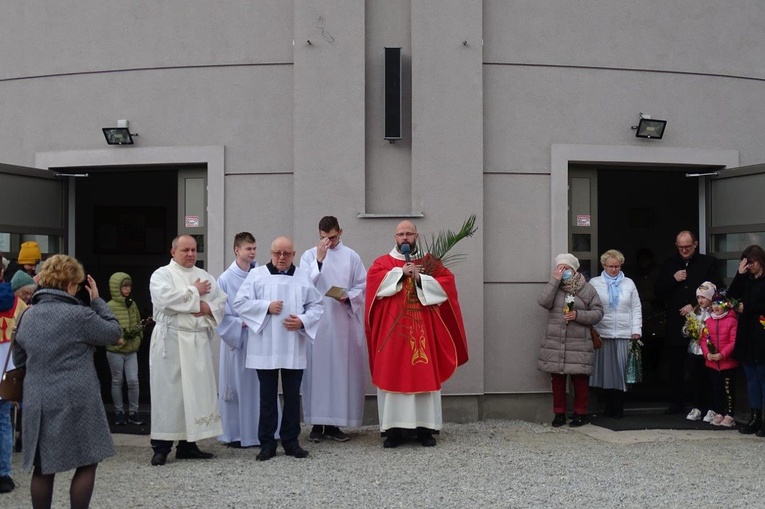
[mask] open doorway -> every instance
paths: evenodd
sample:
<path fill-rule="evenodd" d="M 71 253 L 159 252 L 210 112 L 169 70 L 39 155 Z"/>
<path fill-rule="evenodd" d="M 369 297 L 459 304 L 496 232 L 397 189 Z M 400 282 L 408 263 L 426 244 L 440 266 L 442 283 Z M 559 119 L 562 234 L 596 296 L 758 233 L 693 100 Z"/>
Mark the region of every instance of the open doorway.
<path fill-rule="evenodd" d="M 674 239 L 678 232 L 684 230 L 699 232 L 699 218 L 698 179 L 685 177 L 686 170 L 654 168 L 649 169 L 601 168 L 597 171 L 598 188 L 597 193 L 598 204 L 597 253 L 602 253 L 608 249 L 618 249 L 626 256 L 622 271 L 635 282 L 641 299 L 643 318 L 643 363 L 644 381 L 628 390 L 628 401 L 658 404 L 667 400 L 669 392 L 669 370 L 663 356 L 666 310 L 663 302 L 655 298 L 653 287 L 664 259 L 676 253 Z M 598 264 L 593 276 L 601 270 Z"/>
<path fill-rule="evenodd" d="M 110 301 L 109 277 L 116 272 L 126 272 L 133 279 L 132 296 L 143 318 L 153 315 L 148 283 L 151 275 L 157 268 L 168 263 L 170 244 L 178 229 L 178 170 L 169 168 L 120 168 L 113 169 L 86 169 L 88 177 L 74 179 L 75 255 L 96 281 L 102 298 Z M 138 354 L 138 366 L 141 404 L 150 402 L 149 381 L 149 328 L 145 332 Z M 106 408 L 111 410 L 111 376 L 104 349 L 99 347 L 94 356 Z"/>

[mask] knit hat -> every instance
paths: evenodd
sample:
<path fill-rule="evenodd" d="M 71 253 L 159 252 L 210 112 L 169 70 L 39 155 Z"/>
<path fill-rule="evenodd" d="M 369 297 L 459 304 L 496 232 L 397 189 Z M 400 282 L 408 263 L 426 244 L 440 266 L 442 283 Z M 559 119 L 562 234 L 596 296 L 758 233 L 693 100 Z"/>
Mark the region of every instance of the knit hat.
<path fill-rule="evenodd" d="M 569 253 L 565 253 L 555 256 L 555 266 L 562 264 L 566 265 L 574 269 L 575 271 L 579 269 L 580 265 L 579 260 L 573 255 Z"/>
<path fill-rule="evenodd" d="M 18 270 L 14 275 L 11 280 L 11 286 L 14 293 L 19 289 L 23 287 L 31 285 L 35 287 L 35 283 L 33 279 L 29 274 L 22 270 Z"/>
<path fill-rule="evenodd" d="M 712 301 L 717 291 L 716 285 L 708 281 L 704 281 L 697 289 L 696 292 L 696 296 L 702 296 Z"/>
<path fill-rule="evenodd" d="M 41 259 L 41 251 L 39 245 L 33 241 L 29 241 L 21 244 L 21 249 L 20 249 L 17 261 L 20 265 L 36 265 Z"/>

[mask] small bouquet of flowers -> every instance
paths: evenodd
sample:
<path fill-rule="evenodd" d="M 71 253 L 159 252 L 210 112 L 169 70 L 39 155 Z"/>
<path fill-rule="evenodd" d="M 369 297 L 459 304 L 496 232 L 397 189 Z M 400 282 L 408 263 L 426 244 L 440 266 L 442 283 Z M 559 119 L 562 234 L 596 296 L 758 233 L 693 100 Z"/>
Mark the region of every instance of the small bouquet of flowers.
<path fill-rule="evenodd" d="M 761 315 L 759 317 L 759 322 L 765 329 L 765 316 Z"/>
<path fill-rule="evenodd" d="M 153 318 L 146 318 L 138 324 L 123 331 L 123 339 L 126 341 L 130 341 L 143 339 L 144 332 L 144 328 L 149 324 L 153 322 Z"/>
<path fill-rule="evenodd" d="M 713 354 L 713 355 L 717 353 L 717 348 L 713 342 L 712 343 L 711 337 L 707 336 L 706 343 L 707 349 L 709 354 Z"/>
<path fill-rule="evenodd" d="M 574 307 L 575 297 L 573 294 L 566 294 L 565 300 L 564 303 L 564 314 L 572 311 Z"/>
<path fill-rule="evenodd" d="M 702 335 L 703 327 L 701 323 L 693 313 L 688 313 L 685 318 L 685 324 L 683 328 L 683 331 L 685 335 L 694 341 L 698 343 L 698 342 Z"/>

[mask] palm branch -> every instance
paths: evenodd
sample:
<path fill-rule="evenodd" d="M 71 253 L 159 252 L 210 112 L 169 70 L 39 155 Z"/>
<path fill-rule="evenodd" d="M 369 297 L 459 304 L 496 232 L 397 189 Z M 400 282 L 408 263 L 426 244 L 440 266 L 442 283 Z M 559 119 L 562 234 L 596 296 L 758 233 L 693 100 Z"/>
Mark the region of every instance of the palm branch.
<path fill-rule="evenodd" d="M 418 245 L 418 251 L 423 257 L 426 253 L 433 259 L 430 263 L 427 256 L 422 270 L 427 274 L 432 274 L 438 265 L 442 265 L 447 267 L 457 263 L 465 259 L 466 255 L 461 253 L 454 253 L 450 251 L 464 238 L 470 237 L 476 232 L 478 228 L 476 224 L 476 215 L 472 213 L 463 223 L 460 229 L 455 232 L 449 229 L 443 230 L 436 234 L 432 234 L 430 238 L 423 241 L 425 249 L 421 249 Z"/>

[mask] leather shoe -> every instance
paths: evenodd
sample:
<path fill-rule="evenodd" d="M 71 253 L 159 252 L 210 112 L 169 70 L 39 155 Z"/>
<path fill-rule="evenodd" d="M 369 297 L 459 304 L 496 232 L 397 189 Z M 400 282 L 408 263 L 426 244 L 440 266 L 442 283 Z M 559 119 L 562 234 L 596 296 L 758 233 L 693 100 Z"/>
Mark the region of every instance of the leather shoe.
<path fill-rule="evenodd" d="M 573 419 L 569 422 L 569 427 L 579 427 L 585 424 L 586 424 L 590 423 L 586 415 L 576 414 L 575 412 Z"/>
<path fill-rule="evenodd" d="M 431 433 L 423 433 L 418 435 L 417 439 L 423 447 L 432 447 L 436 445 L 436 441 L 434 437 L 433 437 Z"/>
<path fill-rule="evenodd" d="M 558 413 L 560 414 L 555 414 L 555 416 L 552 422 L 552 426 L 555 427 L 559 427 L 565 424 L 566 422 L 566 417 L 565 413 Z"/>
<path fill-rule="evenodd" d="M 298 445 L 293 447 L 285 450 L 285 455 L 290 456 L 300 459 L 308 457 L 309 452 L 303 449 Z"/>
<path fill-rule="evenodd" d="M 156 452 L 153 456 L 151 460 L 151 465 L 154 466 L 158 466 L 165 465 L 166 463 L 167 458 L 167 454 L 160 452 Z"/>
<path fill-rule="evenodd" d="M 257 455 L 256 458 L 257 461 L 266 461 L 276 456 L 276 451 L 273 449 L 262 448 L 260 451 Z"/>
<path fill-rule="evenodd" d="M 395 448 L 399 446 L 402 442 L 402 438 L 395 436 L 388 436 L 385 440 L 383 444 L 384 449 L 385 448 Z"/>
<path fill-rule="evenodd" d="M 176 449 L 176 459 L 209 459 L 215 456 L 211 453 L 202 451 L 197 448 L 187 448 L 182 449 Z"/>

